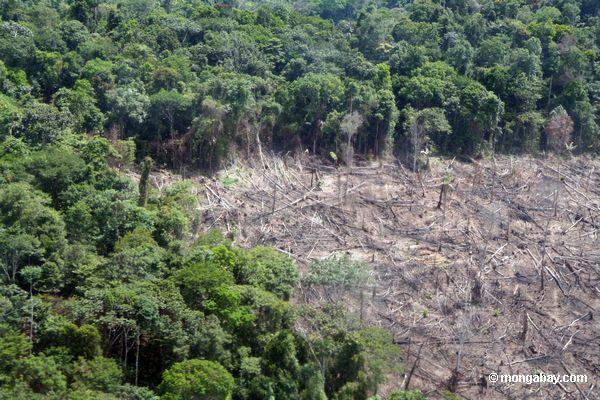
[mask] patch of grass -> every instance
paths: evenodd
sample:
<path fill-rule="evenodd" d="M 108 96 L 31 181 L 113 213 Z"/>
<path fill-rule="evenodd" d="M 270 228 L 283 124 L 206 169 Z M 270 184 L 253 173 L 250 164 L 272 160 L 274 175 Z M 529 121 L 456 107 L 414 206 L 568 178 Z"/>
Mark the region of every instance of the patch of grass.
<path fill-rule="evenodd" d="M 229 175 L 225 175 L 221 180 L 222 185 L 228 188 L 233 187 L 240 181 L 236 178 Z"/>

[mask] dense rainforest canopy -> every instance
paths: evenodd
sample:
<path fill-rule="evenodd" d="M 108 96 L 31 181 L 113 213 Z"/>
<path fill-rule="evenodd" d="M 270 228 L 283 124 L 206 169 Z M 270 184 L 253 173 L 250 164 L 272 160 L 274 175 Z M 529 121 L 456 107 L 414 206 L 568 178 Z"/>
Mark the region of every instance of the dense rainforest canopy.
<path fill-rule="evenodd" d="M 111 141 L 131 139 L 137 144 L 137 157 L 147 155 L 173 167 L 188 165 L 213 170 L 232 148 L 249 153 L 260 145 L 280 151 L 300 150 L 323 155 L 351 150 L 358 154 L 375 156 L 387 149 L 403 150 L 415 145 L 443 153 L 477 156 L 487 151 L 532 152 L 549 149 L 563 151 L 566 144 L 576 151 L 599 150 L 600 65 L 599 60 L 600 33 L 599 4 L 594 0 L 493 0 L 474 1 L 458 0 L 378 1 L 356 0 L 272 1 L 215 3 L 191 0 L 39 1 L 2 0 L 0 11 L 0 132 L 39 147 L 59 142 L 71 133 L 105 134 Z"/>
<path fill-rule="evenodd" d="M 400 355 L 388 332 L 367 326 L 334 303 L 325 308 L 298 307 L 289 302 L 300 275 L 289 256 L 268 247 L 241 249 L 223 236 L 202 226 L 192 185 L 183 181 L 157 192 L 149 187 L 149 170 L 156 164 L 214 171 L 232 153 L 251 155 L 258 149 L 307 152 L 335 159 L 353 154 L 371 159 L 387 152 L 429 151 L 475 158 L 488 152 L 594 151 L 600 150 L 600 3 L 596 0 L 426 0 L 395 2 L 356 0 L 271 1 L 215 3 L 197 0 L 0 0 L 0 399 L 263 399 L 342 400 L 375 398 L 384 379 L 401 368 Z M 313 265 L 306 279 L 320 285 L 350 282 L 342 274 L 352 262 L 342 259 Z M 118 171 L 137 163 L 142 171 L 139 186 Z M 424 399 L 419 392 L 395 392 L 389 399 Z"/>

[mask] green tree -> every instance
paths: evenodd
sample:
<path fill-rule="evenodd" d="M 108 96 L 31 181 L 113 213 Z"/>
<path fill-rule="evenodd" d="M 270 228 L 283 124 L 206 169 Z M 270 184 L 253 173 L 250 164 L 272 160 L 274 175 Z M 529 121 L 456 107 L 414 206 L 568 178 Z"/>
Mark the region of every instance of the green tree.
<path fill-rule="evenodd" d="M 304 145 L 309 146 L 314 154 L 318 151 L 321 139 L 321 127 L 326 118 L 328 113 L 332 112 L 339 104 L 342 99 L 343 93 L 343 85 L 339 77 L 331 74 L 320 74 L 310 73 L 293 82 L 289 87 L 286 111 L 291 121 L 296 123 L 302 127 L 298 133 Z"/>
<path fill-rule="evenodd" d="M 106 358 L 101 356 L 97 356 L 90 359 L 80 358 L 74 363 L 72 375 L 72 386 L 76 388 L 86 388 L 99 391 L 112 393 L 116 392 L 120 385 L 123 378 L 123 372 L 115 360 Z"/>
<path fill-rule="evenodd" d="M 138 84 L 131 84 L 127 86 L 119 86 L 106 92 L 106 100 L 111 110 L 110 117 L 110 121 L 116 124 L 117 129 L 127 129 L 130 125 L 141 124 L 145 121 L 148 115 L 148 111 L 150 104 L 150 98 L 145 92 L 142 85 Z"/>
<path fill-rule="evenodd" d="M 19 137 L 23 137 L 26 142 L 33 145 L 46 145 L 58 142 L 62 139 L 69 133 L 71 126 L 70 114 L 68 112 L 60 111 L 52 105 L 37 102 L 33 102 L 25 108 L 20 119 L 16 124 L 14 130 L 14 134 Z"/>
<path fill-rule="evenodd" d="M 299 276 L 297 267 L 294 261 L 288 256 L 283 254 L 272 248 L 256 246 L 246 252 L 241 263 L 235 272 L 236 280 L 240 283 L 261 287 L 276 294 L 286 300 L 290 298 L 293 288 L 298 282 Z"/>
<path fill-rule="evenodd" d="M 234 380 L 230 373 L 221 365 L 213 361 L 197 359 L 192 359 L 177 363 L 164 372 L 162 381 L 159 387 L 164 399 L 175 400 L 196 399 L 209 398 L 217 400 L 230 400 L 235 386 Z"/>
<path fill-rule="evenodd" d="M 0 324 L 0 381 L 2 380 L 1 376 L 7 376 L 20 361 L 31 354 L 31 343 L 26 336 L 5 324 Z"/>
<path fill-rule="evenodd" d="M 17 381 L 23 381 L 35 393 L 50 395 L 61 395 L 67 388 L 67 381 L 66 377 L 62 371 L 59 362 L 53 357 L 41 354 L 23 359 L 19 361 L 14 370 L 14 376 Z"/>
<path fill-rule="evenodd" d="M 152 114 L 160 121 L 165 120 L 169 136 L 173 141 L 175 138 L 176 130 L 175 125 L 177 120 L 182 119 L 182 113 L 186 111 L 191 104 L 191 98 L 176 91 L 172 90 L 169 91 L 162 89 L 157 93 L 151 96 L 150 97 L 150 109 Z"/>
<path fill-rule="evenodd" d="M 34 53 L 35 47 L 32 31 L 27 27 L 12 21 L 3 21 L 0 25 L 0 58 L 8 65 L 12 67 L 24 67 L 28 65 Z"/>
<path fill-rule="evenodd" d="M 413 169 L 416 172 L 422 163 L 422 153 L 428 154 L 430 150 L 434 152 L 439 151 L 444 152 L 447 148 L 452 130 L 450 125 L 447 120 L 443 109 L 437 108 L 427 108 L 420 110 L 414 110 L 411 108 L 406 108 L 405 129 L 409 135 L 409 141 L 412 147 Z"/>
<path fill-rule="evenodd" d="M 212 260 L 191 264 L 178 271 L 174 274 L 174 278 L 180 288 L 182 295 L 190 307 L 201 308 L 205 300 L 207 300 L 211 293 L 224 286 L 230 285 L 234 283 L 234 278 L 233 273 Z"/>
<path fill-rule="evenodd" d="M 78 326 L 64 317 L 52 315 L 45 320 L 37 342 L 36 347 L 43 350 L 55 347 L 65 347 L 74 358 L 82 357 L 86 359 L 90 359 L 100 355 L 101 351 L 101 337 L 96 327 L 92 325 L 86 324 Z"/>
<path fill-rule="evenodd" d="M 61 110 L 68 110 L 75 119 L 74 129 L 78 131 L 93 133 L 97 133 L 101 132 L 106 118 L 102 113 L 97 106 L 97 102 L 93 88 L 90 82 L 86 80 L 77 80 L 73 89 L 61 88 L 54 94 L 54 104 Z"/>
<path fill-rule="evenodd" d="M 365 399 L 372 395 L 377 394 L 378 385 L 385 381 L 387 374 L 400 368 L 400 351 L 393 342 L 391 335 L 386 331 L 380 328 L 368 328 L 348 335 L 338 357 L 331 384 L 332 389 L 338 393 L 337 398 Z"/>
<path fill-rule="evenodd" d="M 66 234 L 65 225 L 59 213 L 55 210 L 49 207 L 50 201 L 48 197 L 25 183 L 12 183 L 3 186 L 0 196 L 0 252 L 3 256 L 0 265 L 4 271 L 5 277 L 10 281 L 15 282 L 19 270 L 26 264 L 42 267 L 42 276 L 38 285 L 39 289 L 44 289 L 56 290 L 60 285 L 60 272 L 58 265 L 61 261 L 61 254 L 66 244 Z"/>

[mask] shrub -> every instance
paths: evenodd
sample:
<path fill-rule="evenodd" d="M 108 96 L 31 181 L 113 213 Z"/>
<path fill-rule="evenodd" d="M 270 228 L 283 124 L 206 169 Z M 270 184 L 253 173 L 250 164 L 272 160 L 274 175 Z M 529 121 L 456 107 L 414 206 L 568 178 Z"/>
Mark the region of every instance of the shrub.
<path fill-rule="evenodd" d="M 216 362 L 199 359 L 192 359 L 177 363 L 163 373 L 163 379 L 159 387 L 163 399 L 168 400 L 208 399 L 219 400 L 230 400 L 235 386 L 234 380 L 230 373 L 222 366 Z"/>
<path fill-rule="evenodd" d="M 236 277 L 238 282 L 261 287 L 274 293 L 281 298 L 286 300 L 290 298 L 293 288 L 297 284 L 299 277 L 298 270 L 294 261 L 289 257 L 279 252 L 273 248 L 259 246 L 253 248 L 246 252 L 246 256 L 243 263 L 239 267 L 236 272 Z"/>

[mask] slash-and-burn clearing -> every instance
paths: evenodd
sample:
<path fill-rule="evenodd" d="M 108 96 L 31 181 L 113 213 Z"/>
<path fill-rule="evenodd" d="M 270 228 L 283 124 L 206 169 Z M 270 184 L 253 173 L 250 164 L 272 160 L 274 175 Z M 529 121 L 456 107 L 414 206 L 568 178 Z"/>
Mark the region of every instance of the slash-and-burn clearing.
<path fill-rule="evenodd" d="M 234 235 L 236 242 L 243 245 L 270 244 L 295 258 L 305 271 L 311 260 L 344 255 L 369 262 L 374 279 L 358 292 L 348 293 L 346 304 L 359 310 L 366 321 L 389 328 L 404 353 L 405 372 L 388 380 L 389 388 L 421 388 L 433 399 L 449 388 L 467 399 L 495 399 L 558 398 L 595 399 L 598 393 L 600 357 L 600 162 L 588 158 L 550 159 L 499 157 L 467 163 L 451 160 L 431 158 L 428 169 L 417 173 L 393 161 L 360 163 L 349 170 L 344 166 L 316 164 L 309 159 L 264 158 L 253 168 L 240 164 L 232 165 L 214 178 L 195 178 L 202 211 L 202 229 L 217 227 Z M 501 374 L 586 374 L 589 382 L 536 385 L 487 383 L 487 375 L 493 372 Z M 296 290 L 296 302 L 329 302 L 324 292 L 306 286 Z"/>

